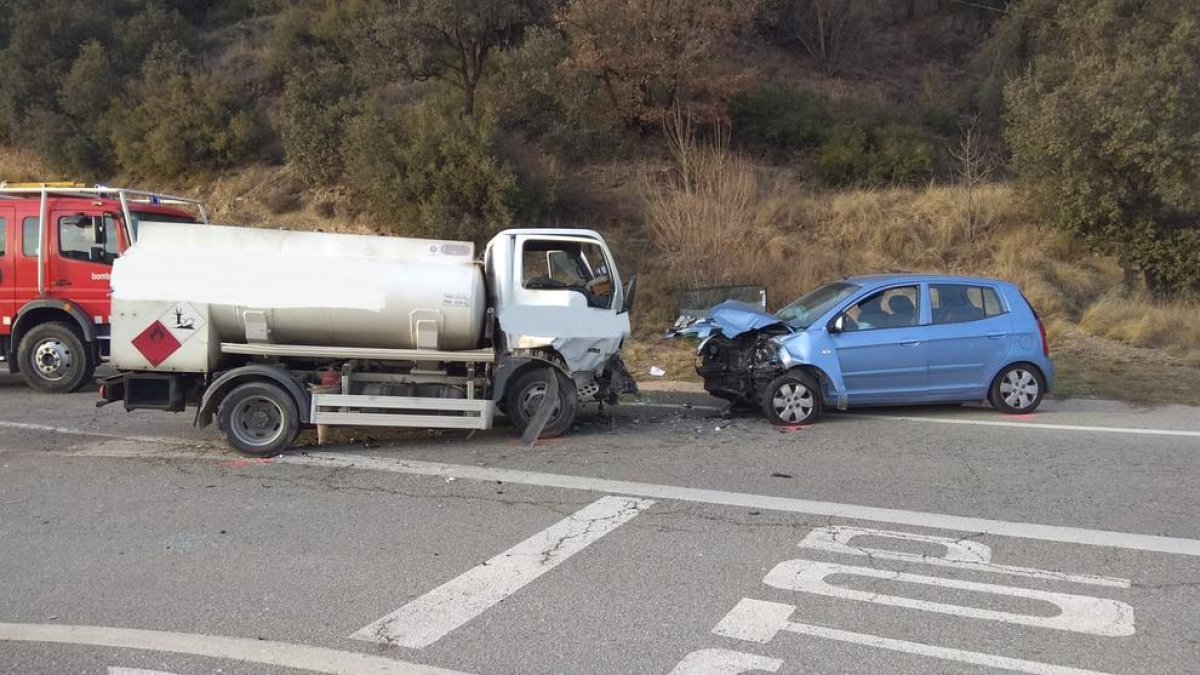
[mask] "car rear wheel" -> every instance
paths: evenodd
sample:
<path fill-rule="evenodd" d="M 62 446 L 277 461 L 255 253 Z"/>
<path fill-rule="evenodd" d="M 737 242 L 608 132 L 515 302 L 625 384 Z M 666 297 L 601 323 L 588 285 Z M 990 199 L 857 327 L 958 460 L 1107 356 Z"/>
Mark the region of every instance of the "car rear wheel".
<path fill-rule="evenodd" d="M 1019 363 L 1008 366 L 994 380 L 989 393 L 989 401 L 994 408 L 1007 414 L 1024 414 L 1032 412 L 1037 409 L 1041 402 L 1046 388 L 1044 378 L 1038 369 L 1028 364 Z"/>
<path fill-rule="evenodd" d="M 816 379 L 806 373 L 797 372 L 782 375 L 771 382 L 763 392 L 761 406 L 764 414 L 774 425 L 787 426 L 809 424 L 818 420 L 821 413 L 821 402 L 819 386 Z"/>
<path fill-rule="evenodd" d="M 63 322 L 47 322 L 36 326 L 25 334 L 18 347 L 17 362 L 26 382 L 33 388 L 50 393 L 65 393 L 77 390 L 91 379 L 95 366 L 85 343 L 71 326 Z"/>

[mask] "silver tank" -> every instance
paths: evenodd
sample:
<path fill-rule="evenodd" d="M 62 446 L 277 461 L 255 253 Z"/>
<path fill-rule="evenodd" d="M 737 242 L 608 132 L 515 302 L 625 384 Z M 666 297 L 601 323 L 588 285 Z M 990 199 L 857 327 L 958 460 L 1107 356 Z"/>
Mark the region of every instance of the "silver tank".
<path fill-rule="evenodd" d="M 138 241 L 115 265 L 112 279 L 113 299 L 180 302 L 207 307 L 208 320 L 220 341 L 386 348 L 474 349 L 480 346 L 487 300 L 482 271 L 475 261 L 472 243 L 200 225 L 142 223 Z"/>

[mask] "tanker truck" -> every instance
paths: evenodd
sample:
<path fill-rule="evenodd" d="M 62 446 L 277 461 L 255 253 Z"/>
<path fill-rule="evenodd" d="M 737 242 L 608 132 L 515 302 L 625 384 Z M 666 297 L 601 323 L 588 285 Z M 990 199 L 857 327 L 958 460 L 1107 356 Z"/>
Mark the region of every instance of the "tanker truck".
<path fill-rule="evenodd" d="M 284 451 L 304 428 L 323 430 L 338 425 L 468 429 L 490 429 L 499 409 L 526 438 L 558 436 L 570 430 L 584 402 L 615 403 L 619 394 L 637 391 L 618 354 L 630 331 L 629 316 L 637 279 L 623 283 L 606 242 L 597 232 L 580 229 L 510 229 L 490 240 L 480 261 L 470 242 L 143 222 L 137 243 L 115 262 L 112 273 L 112 364 L 119 372 L 100 380 L 100 405 L 122 402 L 126 410 L 151 409 L 180 412 L 194 405 L 197 427 L 216 422 L 228 444 L 245 455 L 268 456 Z"/>

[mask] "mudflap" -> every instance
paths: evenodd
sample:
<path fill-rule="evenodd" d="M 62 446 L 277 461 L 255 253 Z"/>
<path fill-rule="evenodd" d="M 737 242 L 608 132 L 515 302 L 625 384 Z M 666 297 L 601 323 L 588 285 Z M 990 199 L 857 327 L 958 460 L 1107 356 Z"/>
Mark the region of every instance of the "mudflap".
<path fill-rule="evenodd" d="M 616 395 L 635 395 L 639 392 L 637 384 L 624 363 L 619 354 L 614 356 L 610 362 L 610 388 L 612 393 Z"/>

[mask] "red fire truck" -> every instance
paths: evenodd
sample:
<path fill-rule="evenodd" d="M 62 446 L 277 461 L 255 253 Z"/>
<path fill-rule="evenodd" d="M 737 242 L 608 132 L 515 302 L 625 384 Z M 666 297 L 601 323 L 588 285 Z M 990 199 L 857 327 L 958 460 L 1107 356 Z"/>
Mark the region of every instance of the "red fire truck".
<path fill-rule="evenodd" d="M 21 373 L 28 385 L 46 392 L 70 392 L 89 383 L 97 366 L 109 355 L 110 275 L 112 263 L 136 238 L 139 222 L 208 222 L 203 205 L 196 200 L 137 190 L 65 183 L 11 184 L 0 183 L 0 362 L 6 362 L 10 373 Z"/>

